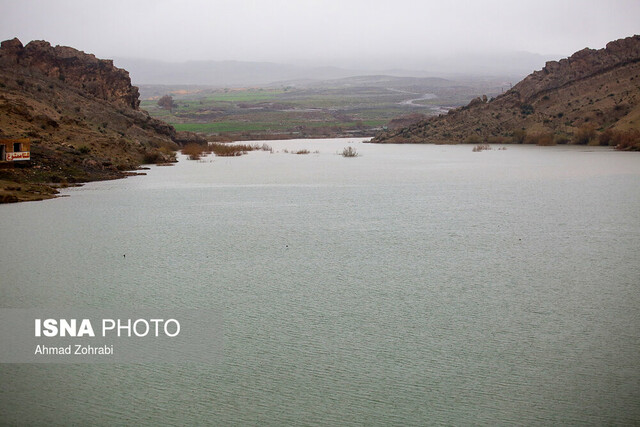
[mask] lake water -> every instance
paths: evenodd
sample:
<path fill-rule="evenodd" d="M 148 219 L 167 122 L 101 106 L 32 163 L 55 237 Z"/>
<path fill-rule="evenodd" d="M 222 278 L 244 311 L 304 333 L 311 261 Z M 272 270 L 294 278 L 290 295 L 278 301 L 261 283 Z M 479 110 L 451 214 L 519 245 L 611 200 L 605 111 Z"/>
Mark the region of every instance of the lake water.
<path fill-rule="evenodd" d="M 146 175 L 65 190 L 66 197 L 48 201 L 0 206 L 4 224 L 0 229 L 0 302 L 2 307 L 187 307 L 221 309 L 224 314 L 224 359 L 220 363 L 181 366 L 150 364 L 94 365 L 0 365 L 0 424 L 92 424 L 115 425 L 199 424 L 230 425 L 620 424 L 640 424 L 640 154 L 616 152 L 605 148 L 512 146 L 474 154 L 469 146 L 373 145 L 354 140 L 269 141 L 275 152 L 254 152 L 238 158 L 207 158 L 166 167 L 151 167 Z M 362 156 L 348 159 L 335 154 L 351 144 Z M 305 148 L 319 153 L 296 155 L 282 152 Z"/>

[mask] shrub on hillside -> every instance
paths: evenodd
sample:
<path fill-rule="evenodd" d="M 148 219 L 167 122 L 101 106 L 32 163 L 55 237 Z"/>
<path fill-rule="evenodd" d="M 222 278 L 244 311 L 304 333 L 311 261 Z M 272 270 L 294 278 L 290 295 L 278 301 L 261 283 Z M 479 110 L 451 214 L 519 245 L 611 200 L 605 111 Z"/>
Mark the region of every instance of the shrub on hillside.
<path fill-rule="evenodd" d="M 521 144 L 524 143 L 526 136 L 526 131 L 523 129 L 517 129 L 513 131 L 512 136 L 512 142 L 517 144 Z"/>
<path fill-rule="evenodd" d="M 566 144 L 570 141 L 569 137 L 565 134 L 556 134 L 554 137 L 554 144 L 558 144 L 563 145 L 561 144 Z"/>
<path fill-rule="evenodd" d="M 471 134 L 473 135 L 469 135 L 465 140 L 464 143 L 469 144 L 478 144 L 482 143 L 482 139 L 479 135 L 475 134 Z"/>
<path fill-rule="evenodd" d="M 162 162 L 163 157 L 162 156 L 158 151 L 150 151 L 152 152 L 146 151 L 143 157 L 143 163 L 146 164 L 154 164 Z"/>
<path fill-rule="evenodd" d="M 523 104 L 520 106 L 521 112 L 521 114 L 526 116 L 534 113 L 534 108 L 532 105 L 528 104 Z"/>
<path fill-rule="evenodd" d="M 600 145 L 605 146 L 612 146 L 616 145 L 614 141 L 614 135 L 618 132 L 611 129 L 606 129 L 603 133 L 599 135 L 598 140 Z"/>
<path fill-rule="evenodd" d="M 526 135 L 524 143 L 527 144 L 533 144 L 541 146 L 548 146 L 555 145 L 554 141 L 554 137 L 552 133 L 548 132 L 539 133 L 531 134 Z"/>
<path fill-rule="evenodd" d="M 507 137 L 503 136 L 492 136 L 487 139 L 488 144 L 506 144 L 512 141 L 511 140 L 511 139 Z"/>
<path fill-rule="evenodd" d="M 619 150 L 631 150 L 636 151 L 640 150 L 640 130 L 636 129 L 631 129 L 624 131 L 610 129 L 606 129 L 598 138 L 600 145 L 613 146 Z"/>
<path fill-rule="evenodd" d="M 594 124 L 585 124 L 579 128 L 574 134 L 571 140 L 571 144 L 583 145 L 587 145 L 597 137 L 597 133 Z"/>

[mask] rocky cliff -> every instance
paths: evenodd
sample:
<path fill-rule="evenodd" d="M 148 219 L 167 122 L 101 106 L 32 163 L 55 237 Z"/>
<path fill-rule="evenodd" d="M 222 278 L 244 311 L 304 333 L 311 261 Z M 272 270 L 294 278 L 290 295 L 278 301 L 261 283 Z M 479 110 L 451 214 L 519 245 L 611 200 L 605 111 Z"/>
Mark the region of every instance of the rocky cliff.
<path fill-rule="evenodd" d="M 25 46 L 17 39 L 3 41 L 0 47 L 0 138 L 29 138 L 31 142 L 31 161 L 29 167 L 0 169 L 0 200 L 10 201 L 47 197 L 51 193 L 46 184 L 55 183 L 61 184 L 122 177 L 126 170 L 136 169 L 140 164 L 171 161 L 174 157 L 173 152 L 185 136 L 177 134 L 172 126 L 150 117 L 146 112 L 139 109 L 138 88 L 132 85 L 127 71 L 115 67 L 111 60 L 104 60 L 69 47 L 57 46 L 53 47 L 46 41 L 32 41 Z M 35 194 L 26 194 L 25 189 Z"/>
<path fill-rule="evenodd" d="M 432 117 L 410 126 L 381 133 L 372 141 L 382 143 L 443 143 L 518 142 L 546 144 L 571 142 L 610 145 L 620 145 L 624 148 L 640 148 L 640 49 L 640 35 L 609 42 L 604 50 L 584 49 L 565 59 L 546 63 L 544 69 L 532 73 L 508 91 L 494 99 L 478 97 L 465 106 L 436 117 Z"/>
<path fill-rule="evenodd" d="M 94 55 L 85 53 L 69 47 L 61 46 L 52 47 L 47 41 L 33 41 L 25 46 L 17 39 L 4 41 L 0 50 L 0 64 L 5 67 L 20 67 L 66 83 L 70 86 L 80 89 L 87 94 L 110 102 L 134 109 L 138 108 L 139 104 L 137 87 L 132 86 L 128 72 L 114 66 L 112 61 L 97 59 Z"/>

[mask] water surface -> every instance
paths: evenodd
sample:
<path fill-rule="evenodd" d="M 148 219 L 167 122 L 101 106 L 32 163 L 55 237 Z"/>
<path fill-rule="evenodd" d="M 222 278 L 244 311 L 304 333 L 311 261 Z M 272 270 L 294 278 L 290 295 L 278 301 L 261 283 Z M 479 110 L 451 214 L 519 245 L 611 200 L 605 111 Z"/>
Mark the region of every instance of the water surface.
<path fill-rule="evenodd" d="M 271 141 L 275 153 L 257 152 L 238 158 L 207 158 L 199 162 L 184 160 L 172 167 L 151 167 L 147 175 L 91 184 L 65 191 L 68 197 L 42 202 L 0 206 L 5 225 L 0 230 L 0 302 L 2 307 L 214 307 L 225 312 L 225 359 L 216 365 L 0 365 L 0 422 L 32 424 L 156 424 L 276 425 L 291 424 L 364 425 L 487 424 L 636 424 L 640 422 L 640 263 L 640 155 L 597 148 L 510 146 L 506 149 L 473 153 L 470 146 L 374 145 L 353 140 Z M 346 159 L 335 153 L 352 144 L 362 156 Z M 283 153 L 304 148 L 320 153 L 297 155 Z"/>

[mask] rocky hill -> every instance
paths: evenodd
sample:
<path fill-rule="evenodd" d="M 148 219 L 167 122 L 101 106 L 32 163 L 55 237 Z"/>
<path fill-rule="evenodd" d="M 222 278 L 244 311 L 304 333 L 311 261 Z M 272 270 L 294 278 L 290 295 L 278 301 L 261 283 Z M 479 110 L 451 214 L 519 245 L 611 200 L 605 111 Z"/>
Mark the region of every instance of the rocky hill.
<path fill-rule="evenodd" d="M 565 59 L 548 62 L 544 68 L 531 74 L 508 91 L 493 99 L 483 96 L 475 99 L 465 106 L 400 129 L 390 129 L 378 135 L 372 142 L 383 143 L 510 143 L 536 143 L 540 145 L 563 143 L 614 145 L 621 149 L 640 149 L 640 35 L 609 42 L 604 50 L 584 49 Z"/>
<path fill-rule="evenodd" d="M 174 159 L 174 151 L 185 136 L 177 134 L 172 126 L 150 117 L 146 112 L 139 109 L 138 89 L 132 85 L 127 71 L 114 67 L 112 61 L 98 59 L 94 56 L 69 47 L 53 46 L 44 41 L 33 41 L 25 46 L 17 39 L 3 41 L 0 47 L 0 139 L 27 138 L 31 141 L 31 161 L 21 167 L 0 169 L 0 201 L 34 200 L 49 197 L 56 191 L 51 187 L 93 180 L 119 178 L 144 163 L 170 162 Z"/>

